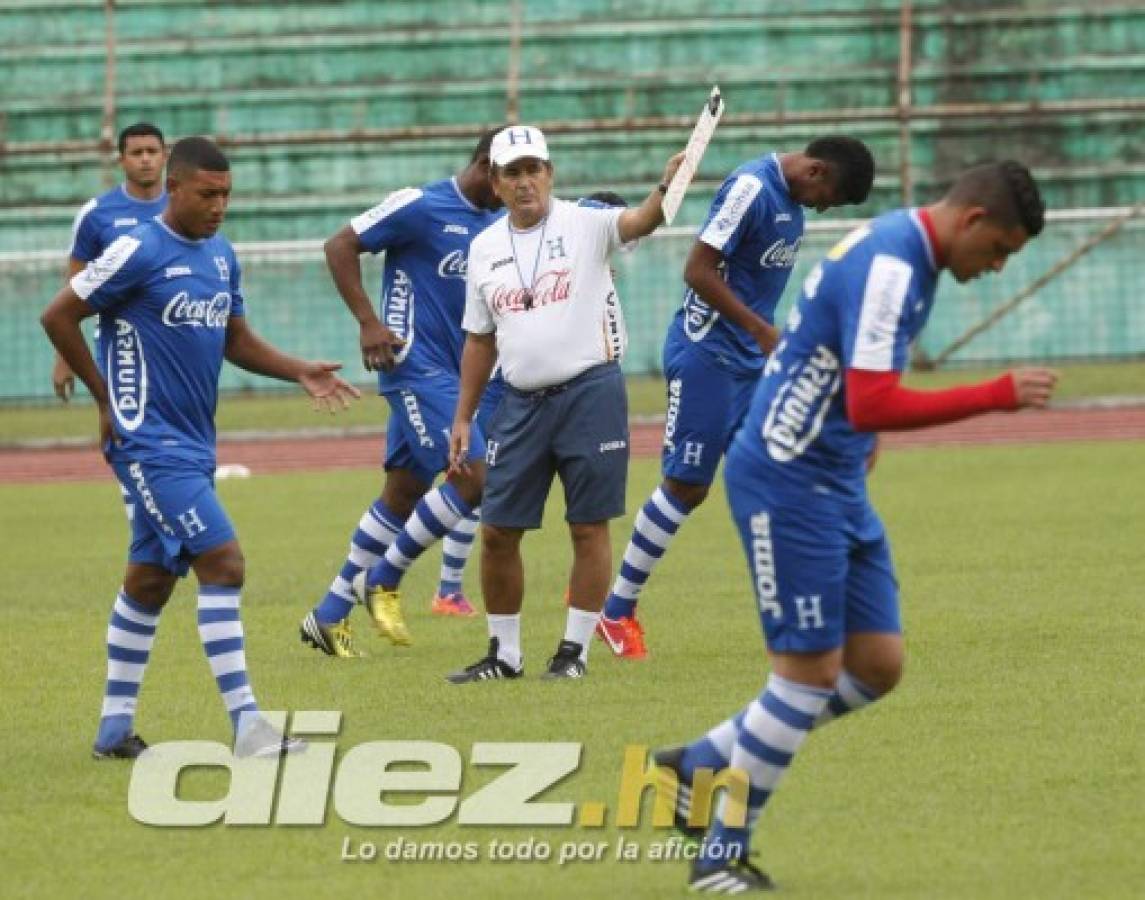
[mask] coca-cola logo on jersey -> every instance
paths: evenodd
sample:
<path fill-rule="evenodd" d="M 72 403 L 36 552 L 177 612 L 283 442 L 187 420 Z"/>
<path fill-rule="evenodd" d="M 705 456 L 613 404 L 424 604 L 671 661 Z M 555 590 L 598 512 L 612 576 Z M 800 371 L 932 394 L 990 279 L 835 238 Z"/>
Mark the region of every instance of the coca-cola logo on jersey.
<path fill-rule="evenodd" d="M 760 258 L 760 266 L 764 268 L 789 268 L 794 265 L 802 240 L 801 236 L 789 245 L 781 238 L 766 248 Z"/>
<path fill-rule="evenodd" d="M 441 259 L 438 268 L 438 275 L 443 278 L 456 278 L 464 280 L 467 273 L 467 260 L 465 251 L 459 249 L 453 251 Z"/>
<path fill-rule="evenodd" d="M 175 295 L 167 304 L 163 312 L 162 319 L 164 324 L 173 327 L 185 326 L 196 327 L 222 328 L 226 326 L 231 306 L 231 296 L 229 292 L 219 292 L 209 299 L 199 299 L 191 298 L 188 292 L 184 291 Z"/>
<path fill-rule="evenodd" d="M 523 286 L 513 287 L 501 284 L 494 289 L 490 302 L 490 307 L 495 314 L 502 314 L 540 308 L 567 300 L 571 292 L 571 271 L 566 269 L 546 272 L 536 282 L 531 291 Z M 529 294 L 533 299 L 529 303 Z"/>

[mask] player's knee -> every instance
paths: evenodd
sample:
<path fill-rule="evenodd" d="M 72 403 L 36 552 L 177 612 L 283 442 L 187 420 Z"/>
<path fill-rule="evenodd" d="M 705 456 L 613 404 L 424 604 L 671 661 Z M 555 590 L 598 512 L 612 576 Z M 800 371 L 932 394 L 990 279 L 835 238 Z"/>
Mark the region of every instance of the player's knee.
<path fill-rule="evenodd" d="M 864 661 L 859 670 L 851 673 L 880 697 L 892 691 L 901 681 L 904 668 L 904 658 L 900 648 L 899 652 L 889 651 Z"/>
<path fill-rule="evenodd" d="M 775 653 L 771 655 L 772 669 L 775 674 L 791 682 L 824 690 L 833 690 L 842 669 L 842 654 L 837 650 L 817 653 Z"/>
<path fill-rule="evenodd" d="M 448 480 L 453 485 L 464 502 L 471 507 L 475 507 L 480 504 L 484 486 L 484 467 L 479 465 L 472 465 L 468 472 L 455 472 L 450 474 Z"/>
<path fill-rule="evenodd" d="M 608 522 L 583 523 L 569 523 L 569 529 L 574 547 L 589 548 L 601 545 L 607 546 L 609 541 Z"/>
<path fill-rule="evenodd" d="M 194 570 L 200 583 L 228 587 L 242 587 L 245 577 L 245 558 L 236 540 L 198 556 L 194 563 Z"/>
<path fill-rule="evenodd" d="M 483 525 L 482 530 L 482 545 L 484 553 L 495 557 L 500 556 L 512 555 L 518 551 L 521 534 L 519 530 L 511 529 L 504 529 L 490 525 Z"/>
<path fill-rule="evenodd" d="M 171 596 L 176 580 L 176 576 L 157 570 L 137 570 L 128 573 L 124 583 L 124 591 L 138 605 L 157 612 L 163 608 Z"/>
<path fill-rule="evenodd" d="M 422 482 L 408 470 L 395 469 L 388 472 L 380 499 L 396 516 L 403 520 L 409 517 L 418 502 L 426 492 L 429 486 Z"/>
<path fill-rule="evenodd" d="M 664 490 L 690 510 L 694 509 L 703 503 L 707 497 L 710 489 L 709 485 L 686 483 L 669 478 L 664 481 Z"/>

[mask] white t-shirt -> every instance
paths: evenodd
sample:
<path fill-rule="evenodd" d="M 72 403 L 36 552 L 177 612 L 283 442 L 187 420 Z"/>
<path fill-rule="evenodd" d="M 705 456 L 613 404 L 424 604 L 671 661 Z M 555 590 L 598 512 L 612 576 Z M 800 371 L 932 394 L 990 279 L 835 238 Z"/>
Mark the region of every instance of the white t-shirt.
<path fill-rule="evenodd" d="M 590 209 L 552 197 L 548 218 L 526 232 L 510 231 L 509 216 L 504 216 L 475 237 L 469 251 L 464 331 L 479 334 L 495 332 L 499 359 L 506 381 L 516 389 L 528 391 L 563 383 L 592 367 L 611 360 L 619 360 L 627 345 L 627 337 L 608 257 L 621 243 L 617 225 L 622 208 Z"/>

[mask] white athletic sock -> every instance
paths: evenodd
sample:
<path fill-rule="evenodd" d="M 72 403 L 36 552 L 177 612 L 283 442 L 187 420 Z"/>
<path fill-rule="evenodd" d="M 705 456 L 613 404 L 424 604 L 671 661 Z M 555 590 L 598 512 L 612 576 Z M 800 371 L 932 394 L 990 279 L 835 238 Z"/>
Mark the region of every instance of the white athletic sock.
<path fill-rule="evenodd" d="M 487 614 L 488 627 L 490 636 L 498 639 L 498 658 L 515 670 L 520 669 L 522 661 L 522 656 L 520 644 L 520 613 L 509 615 Z"/>
<path fill-rule="evenodd" d="M 582 649 L 580 657 L 581 661 L 586 663 L 592 636 L 600 614 L 596 612 L 585 611 L 570 606 L 568 610 L 564 640 L 574 642 L 581 645 Z"/>

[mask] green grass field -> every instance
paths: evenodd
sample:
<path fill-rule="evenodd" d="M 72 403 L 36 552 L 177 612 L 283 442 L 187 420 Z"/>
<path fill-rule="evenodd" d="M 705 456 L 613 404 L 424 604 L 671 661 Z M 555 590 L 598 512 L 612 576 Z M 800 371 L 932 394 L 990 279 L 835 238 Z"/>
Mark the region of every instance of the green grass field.
<path fill-rule="evenodd" d="M 813 735 L 761 821 L 754 843 L 787 896 L 798 898 L 1139 898 L 1145 874 L 1139 848 L 1145 833 L 1143 712 L 1141 511 L 1145 508 L 1145 455 L 1140 444 L 1109 444 L 887 452 L 871 487 L 895 543 L 910 654 L 904 685 L 883 703 Z M 486 641 L 483 621 L 432 620 L 426 610 L 437 572 L 437 553 L 418 564 L 407 579 L 406 606 L 416 646 L 401 651 L 382 644 L 357 620 L 369 659 L 335 663 L 298 644 L 296 624 L 341 561 L 349 530 L 377 486 L 374 472 L 285 475 L 220 483 L 222 495 L 239 529 L 249 564 L 243 611 L 252 680 L 264 708 L 341 710 L 340 756 L 362 741 L 419 740 L 450 744 L 467 760 L 474 741 L 578 741 L 584 744 L 581 768 L 543 799 L 615 803 L 623 749 L 628 744 L 664 745 L 690 739 L 749 700 L 763 684 L 765 667 L 744 564 L 721 497 L 715 495 L 687 526 L 651 583 L 642 608 L 653 656 L 644 663 L 621 663 L 594 647 L 587 681 L 547 684 L 536 677 L 560 635 L 569 551 L 558 507 L 549 510 L 548 530 L 526 539 L 525 681 L 459 687 L 445 684 L 442 674 L 481 655 Z M 0 487 L 6 737 L 2 777 L 2 896 L 167 897 L 659 897 L 684 895 L 685 865 L 677 862 L 495 863 L 340 862 L 343 841 L 478 841 L 483 855 L 490 840 L 611 843 L 622 833 L 614 828 L 461 827 L 455 823 L 412 829 L 350 827 L 330 809 L 324 826 L 168 829 L 139 825 L 126 812 L 130 764 L 89 759 L 102 688 L 106 619 L 121 574 L 125 529 L 116 487 L 108 483 Z M 138 728 L 149 741 L 228 738 L 226 718 L 197 639 L 192 586 L 184 583 L 165 614 L 141 700 Z M 633 465 L 629 509 L 634 511 L 658 478 L 654 462 Z M 191 772 L 185 795 L 209 800 L 226 792 L 218 773 Z M 645 848 L 669 836 L 649 825 L 623 834 Z M 495 773 L 467 766 L 461 796 L 468 796 Z M 626 540 L 630 517 L 613 528 L 618 553 Z"/>
<path fill-rule="evenodd" d="M 220 400 L 217 422 L 220 433 L 247 430 L 294 430 L 316 428 L 379 428 L 385 423 L 388 407 L 364 384 L 363 399 L 335 417 L 314 413 L 302 392 L 288 389 L 268 394 L 230 394 Z M 88 438 L 94 433 L 94 414 L 84 392 L 79 399 L 66 406 L 57 402 L 36 406 L 0 406 L 0 444 L 39 439 L 65 439 Z M 1108 396 L 1145 396 L 1145 366 L 1138 363 L 1088 363 L 1060 366 L 1061 380 L 1056 398 L 1065 401 Z M 661 416 L 665 410 L 664 381 L 656 377 L 631 377 L 628 381 L 630 411 L 635 416 Z M 936 388 L 993 377 L 1001 368 L 910 373 L 906 382 L 921 389 Z"/>

